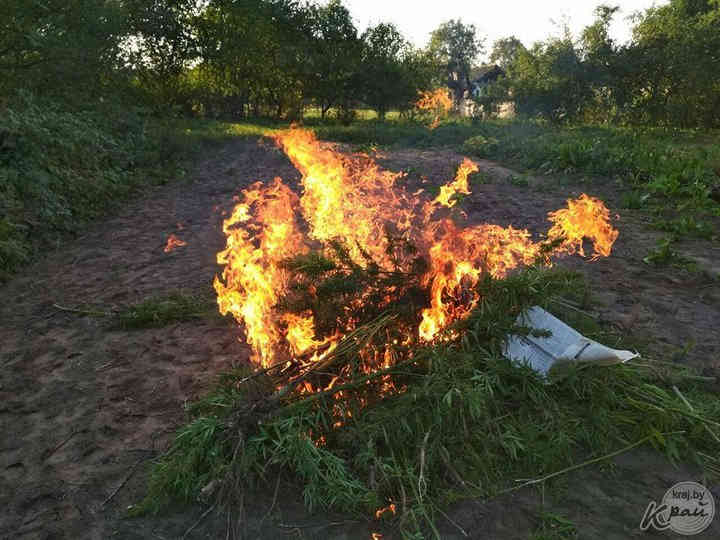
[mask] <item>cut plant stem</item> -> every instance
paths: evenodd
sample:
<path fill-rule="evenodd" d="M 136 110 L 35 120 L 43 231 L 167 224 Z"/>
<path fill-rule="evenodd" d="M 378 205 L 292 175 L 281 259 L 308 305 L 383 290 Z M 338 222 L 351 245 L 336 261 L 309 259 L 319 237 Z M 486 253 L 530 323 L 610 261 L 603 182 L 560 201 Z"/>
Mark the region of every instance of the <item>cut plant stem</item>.
<path fill-rule="evenodd" d="M 520 485 L 500 491 L 495 495 L 499 495 L 515 491 L 525 487 L 545 482 L 551 479 L 562 475 L 617 456 L 633 449 L 653 439 L 656 435 L 649 435 L 637 441 L 618 450 L 602 456 L 588 460 L 579 464 L 574 465 L 536 479 L 525 481 Z M 669 432 L 661 434 L 663 436 L 685 433 L 683 432 Z"/>

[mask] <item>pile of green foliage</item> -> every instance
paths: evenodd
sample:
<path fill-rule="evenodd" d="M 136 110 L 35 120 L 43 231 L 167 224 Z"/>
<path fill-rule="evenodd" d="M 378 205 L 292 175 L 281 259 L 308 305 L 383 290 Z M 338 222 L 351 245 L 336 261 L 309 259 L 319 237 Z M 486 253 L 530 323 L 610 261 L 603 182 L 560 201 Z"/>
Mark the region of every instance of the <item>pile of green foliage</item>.
<path fill-rule="evenodd" d="M 470 318 L 454 327 L 458 337 L 436 345 L 416 347 L 406 361 L 327 391 L 308 395 L 295 391 L 275 392 L 278 380 L 264 372 L 227 374 L 212 394 L 189 408 L 191 422 L 180 430 L 171 449 L 155 463 L 142 511 L 158 511 L 173 501 L 194 502 L 204 488 L 220 482 L 218 503 L 233 505 L 244 491 L 258 489 L 286 473 L 301 482 L 308 508 L 330 508 L 368 516 L 391 501 L 397 508 L 393 523 L 405 534 L 441 537 L 434 524 L 439 511 L 453 501 L 467 497 L 491 497 L 516 488 L 515 478 L 542 478 L 574 468 L 584 461 L 602 461 L 607 455 L 645 444 L 653 446 L 673 460 L 691 459 L 710 468 L 717 467 L 717 424 L 720 402 L 701 386 L 702 382 L 675 367 L 653 362 L 569 371 L 566 377 L 549 385 L 529 368 L 513 365 L 500 354 L 506 333 L 522 331 L 514 322 L 521 310 L 536 304 L 554 308 L 587 297 L 587 290 L 575 274 L 531 268 L 503 280 L 483 279 L 477 287 L 482 299 Z M 610 339 L 603 329 L 573 310 L 559 314 L 595 339 Z M 401 391 L 383 395 L 374 390 L 389 377 Z M 338 407 L 345 413 L 342 426 L 337 426 Z M 675 391 L 673 385 L 691 402 L 692 410 Z M 565 301 L 552 305 L 561 293 Z"/>

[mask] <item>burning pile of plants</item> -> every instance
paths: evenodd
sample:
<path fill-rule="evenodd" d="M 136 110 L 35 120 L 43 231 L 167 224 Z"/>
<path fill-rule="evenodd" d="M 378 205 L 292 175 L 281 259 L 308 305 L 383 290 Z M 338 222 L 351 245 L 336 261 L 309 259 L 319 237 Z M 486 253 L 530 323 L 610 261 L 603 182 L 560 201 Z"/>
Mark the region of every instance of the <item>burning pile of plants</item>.
<path fill-rule="evenodd" d="M 452 323 L 466 319 L 478 303 L 477 283 L 485 277 L 503 278 L 517 266 L 549 262 L 549 257 L 583 252 L 583 238 L 593 241 L 594 257 L 607 256 L 618 233 L 609 223 L 609 212 L 601 201 L 584 195 L 548 216 L 552 224 L 544 241 L 534 243 L 528 231 L 488 224 L 460 226 L 449 214 L 459 194 L 470 194 L 468 178 L 478 167 L 467 159 L 460 164 L 455 180 L 442 187 L 434 200 L 423 196 L 422 190 L 411 194 L 398 183 L 400 175 L 380 169 L 371 159 L 349 158 L 321 145 L 308 130 L 291 130 L 277 135 L 277 141 L 302 174 L 302 197 L 298 195 L 278 177 L 269 186 L 258 182 L 243 192 L 243 198 L 223 225 L 228 247 L 218 255 L 218 262 L 226 267 L 215 283 L 221 314 L 232 314 L 245 328 L 248 342 L 254 349 L 253 361 L 268 372 L 281 373 L 281 384 L 301 388 L 310 393 L 348 381 L 361 372 L 367 374 L 395 364 L 419 344 L 453 337 Z M 329 373 L 326 365 L 342 356 L 340 346 L 352 348 L 358 362 L 341 362 L 336 372 Z M 370 339 L 360 340 L 354 333 L 363 333 L 378 324 Z M 324 377 L 309 377 L 312 372 L 322 372 Z"/>
<path fill-rule="evenodd" d="M 378 518 L 394 517 L 406 529 L 434 531 L 434 511 L 456 496 L 488 496 L 506 486 L 508 474 L 545 474 L 574 461 L 578 451 L 594 454 L 650 441 L 675 450 L 708 442 L 702 431 L 686 428 L 706 411 L 678 407 L 671 392 L 649 383 L 647 377 L 678 377 L 673 368 L 617 366 L 589 375 L 573 373 L 556 385 L 546 385 L 531 369 L 513 365 L 500 354 L 503 341 L 510 332 L 521 332 L 514 321 L 519 313 L 536 303 L 545 306 L 563 294 L 562 306 L 573 306 L 572 296 L 583 299 L 583 284 L 577 275 L 547 269 L 553 257 L 584 253 L 589 240 L 593 258 L 609 256 L 617 235 L 604 203 L 585 194 L 547 216 L 551 224 L 544 239 L 535 241 L 529 231 L 490 224 L 466 224 L 457 208 L 458 197 L 470 193 L 469 176 L 478 169 L 469 159 L 461 162 L 456 177 L 432 197 L 403 188 L 400 174 L 382 170 L 367 156 L 346 156 L 318 142 L 311 132 L 295 129 L 278 134 L 275 140 L 302 174 L 300 195 L 279 178 L 248 187 L 224 225 L 228 245 L 217 257 L 224 270 L 214 283 L 220 310 L 242 324 L 253 351 L 253 369 L 225 376 L 217 392 L 191 409 L 197 419 L 181 432 L 172 450 L 156 466 L 147 503 L 153 508 L 178 495 L 187 500 L 220 481 L 222 495 L 232 495 L 258 481 L 290 471 L 303 482 L 307 506 L 359 511 Z"/>

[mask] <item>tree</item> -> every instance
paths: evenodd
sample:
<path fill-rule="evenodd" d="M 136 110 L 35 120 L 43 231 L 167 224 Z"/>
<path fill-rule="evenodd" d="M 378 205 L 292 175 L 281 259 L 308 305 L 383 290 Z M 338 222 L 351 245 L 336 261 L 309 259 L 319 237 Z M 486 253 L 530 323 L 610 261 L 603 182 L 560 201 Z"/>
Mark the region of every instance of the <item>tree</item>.
<path fill-rule="evenodd" d="M 147 90 L 163 105 L 177 105 L 181 99 L 183 75 L 198 55 L 197 44 L 194 28 L 194 20 L 198 14 L 196 1 L 192 0 L 125 0 L 129 15 L 129 24 L 132 37 L 126 48 L 126 62 L 140 80 L 143 86 Z"/>
<path fill-rule="evenodd" d="M 588 101 L 584 115 L 586 120 L 595 121 L 608 121 L 616 117 L 619 110 L 618 104 L 626 101 L 626 92 L 621 75 L 625 70 L 625 66 L 619 61 L 618 50 L 609 33 L 609 28 L 614 16 L 620 8 L 616 6 L 600 5 L 595 9 L 596 21 L 582 31 L 580 40 L 581 54 L 584 64 L 584 70 L 593 95 L 592 100 Z"/>
<path fill-rule="evenodd" d="M 308 31 L 308 12 L 292 0 L 212 0 L 196 23 L 201 62 L 196 68 L 207 83 L 202 100 L 205 108 L 214 115 L 228 114 L 242 117 L 247 114 L 279 116 L 298 113 L 302 103 L 303 82 L 309 60 Z"/>
<path fill-rule="evenodd" d="M 629 68 L 623 79 L 623 83 L 632 90 L 632 97 L 627 106 L 627 113 L 630 119 L 636 122 L 670 125 L 711 127 L 720 125 L 720 43 L 720 2 L 716 0 L 672 0 L 669 4 L 647 10 L 638 20 L 633 32 L 633 43 L 622 54 L 622 59 Z"/>
<path fill-rule="evenodd" d="M 579 119 L 592 94 L 580 52 L 575 46 L 570 35 L 560 38 L 552 38 L 545 42 L 536 43 L 530 50 L 520 50 L 508 73 L 509 85 L 511 85 L 517 112 L 529 116 L 540 116 L 554 122 L 567 122 Z"/>
<path fill-rule="evenodd" d="M 429 49 L 436 58 L 445 73 L 447 86 L 453 91 L 456 105 L 463 99 L 464 92 L 470 88 L 470 72 L 477 58 L 483 50 L 483 41 L 478 37 L 475 26 L 471 24 L 465 24 L 460 20 L 451 20 L 440 25 L 431 35 Z"/>
<path fill-rule="evenodd" d="M 308 70 L 306 76 L 307 96 L 313 98 L 320 108 L 322 118 L 325 118 L 327 112 L 332 106 L 340 105 L 346 109 L 349 108 L 351 100 L 356 96 L 357 75 L 362 55 L 362 45 L 348 10 L 341 4 L 340 0 L 333 0 L 325 6 L 310 6 L 309 11 L 309 49 Z"/>
<path fill-rule="evenodd" d="M 384 119 L 388 110 L 394 106 L 398 106 L 407 98 L 408 94 L 417 93 L 409 74 L 411 48 L 396 27 L 389 23 L 381 23 L 376 26 L 367 29 L 361 37 L 364 45 L 362 67 L 362 79 L 363 93 L 366 103 L 376 110 L 380 118 Z"/>
<path fill-rule="evenodd" d="M 115 73 L 121 43 L 127 32 L 125 13 L 120 2 L 101 0 L 78 0 L 71 2 L 60 0 L 4 0 L 0 5 L 0 92 L 7 93 L 18 87 L 43 93 L 65 93 L 68 99 L 81 88 L 85 94 L 103 85 Z"/>
<path fill-rule="evenodd" d="M 524 45 L 514 36 L 511 36 L 499 39 L 495 41 L 489 58 L 490 62 L 497 65 L 506 70 L 513 64 L 519 52 L 526 50 Z"/>

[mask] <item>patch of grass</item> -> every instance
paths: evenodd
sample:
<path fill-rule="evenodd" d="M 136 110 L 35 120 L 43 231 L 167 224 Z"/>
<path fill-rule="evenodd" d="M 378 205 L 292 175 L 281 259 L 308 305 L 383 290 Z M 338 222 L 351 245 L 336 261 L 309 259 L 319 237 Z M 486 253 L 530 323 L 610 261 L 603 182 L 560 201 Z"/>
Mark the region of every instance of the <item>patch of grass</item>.
<path fill-rule="evenodd" d="M 622 200 L 622 207 L 628 209 L 637 210 L 641 209 L 645 207 L 646 203 L 650 196 L 649 194 L 643 194 L 642 192 L 633 190 L 628 192 L 623 195 Z"/>
<path fill-rule="evenodd" d="M 492 182 L 490 175 L 482 171 L 479 171 L 474 173 L 470 174 L 468 178 L 470 186 L 476 185 L 487 184 Z"/>
<path fill-rule="evenodd" d="M 530 540 L 570 540 L 578 538 L 579 534 L 576 525 L 570 520 L 560 515 L 548 512 L 543 512 L 540 516 L 540 522 L 537 528 L 531 535 Z"/>
<path fill-rule="evenodd" d="M 477 135 L 464 141 L 463 146 L 463 150 L 467 153 L 471 153 L 479 157 L 491 157 L 497 154 L 498 150 L 499 142 L 495 137 L 486 137 L 482 135 Z"/>
<path fill-rule="evenodd" d="M 707 222 L 699 221 L 692 215 L 688 215 L 677 218 L 667 219 L 657 219 L 653 226 L 659 230 L 671 233 L 677 238 L 685 237 L 689 236 L 710 239 L 717 236 L 717 232 L 714 227 Z"/>
<path fill-rule="evenodd" d="M 319 138 L 358 145 L 373 144 L 385 147 L 395 146 L 424 148 L 433 147 L 458 147 L 469 137 L 473 135 L 474 129 L 469 121 L 460 120 L 442 122 L 436 129 L 431 129 L 419 121 L 397 119 L 382 121 L 377 120 L 357 121 L 348 126 L 328 124 L 319 124 L 315 125 L 311 122 L 306 124 L 313 127 Z"/>
<path fill-rule="evenodd" d="M 519 187 L 528 187 L 530 184 L 528 177 L 524 175 L 511 175 L 507 180 L 513 185 Z"/>
<path fill-rule="evenodd" d="M 454 328 L 460 337 L 448 342 L 414 349 L 412 359 L 387 371 L 400 392 L 383 395 L 378 377 L 343 389 L 342 397 L 334 391 L 292 398 L 276 409 L 266 407 L 277 381 L 261 375 L 250 379 L 231 376 L 193 411 L 192 428 L 181 430 L 171 451 L 156 462 L 144 510 L 159 510 L 158 501 L 192 501 L 211 479 L 249 490 L 260 488 L 282 471 L 291 473 L 303 483 L 305 502 L 310 509 L 329 508 L 369 515 L 392 500 L 399 509 L 395 523 L 403 533 L 440 538 L 434 526 L 436 511 L 455 500 L 468 497 L 490 497 L 516 488 L 515 478 L 538 478 L 636 444 L 650 444 L 672 460 L 688 459 L 703 463 L 701 452 L 712 457 L 719 449 L 707 430 L 718 428 L 712 420 L 720 417 L 720 400 L 679 368 L 643 364 L 571 369 L 565 378 L 550 385 L 529 368 L 514 365 L 500 354 L 506 334 L 519 331 L 514 320 L 523 309 L 538 304 L 553 310 L 552 299 L 561 294 L 582 306 L 588 291 L 576 274 L 531 268 L 503 280 L 484 279 L 478 286 L 481 300 L 471 316 Z M 551 516 L 544 520 L 543 533 L 562 531 L 566 536 L 542 536 L 538 538 L 571 538 L 573 527 L 565 520 Z M 671 389 L 676 383 L 695 409 L 691 411 Z M 584 324 L 595 338 L 603 331 L 592 319 Z M 611 345 L 622 345 L 616 338 Z"/>
<path fill-rule="evenodd" d="M 203 119 L 178 119 L 176 122 L 176 130 L 191 140 L 202 140 L 206 142 L 222 141 L 237 137 L 262 137 L 270 135 L 279 129 L 287 128 L 288 124 L 279 124 L 261 119 L 243 122 L 227 122 Z"/>
<path fill-rule="evenodd" d="M 165 326 L 172 323 L 208 317 L 217 311 L 212 299 L 183 293 L 175 293 L 165 296 L 150 298 L 127 308 L 117 314 L 115 320 L 116 325 L 124 329 L 139 329 Z"/>
<path fill-rule="evenodd" d="M 664 266 L 671 265 L 684 268 L 691 270 L 695 269 L 696 264 L 694 260 L 684 256 L 678 252 L 673 248 L 673 244 L 676 238 L 670 237 L 666 237 L 658 242 L 657 247 L 651 250 L 646 257 L 642 258 L 644 263 L 657 266 Z"/>

